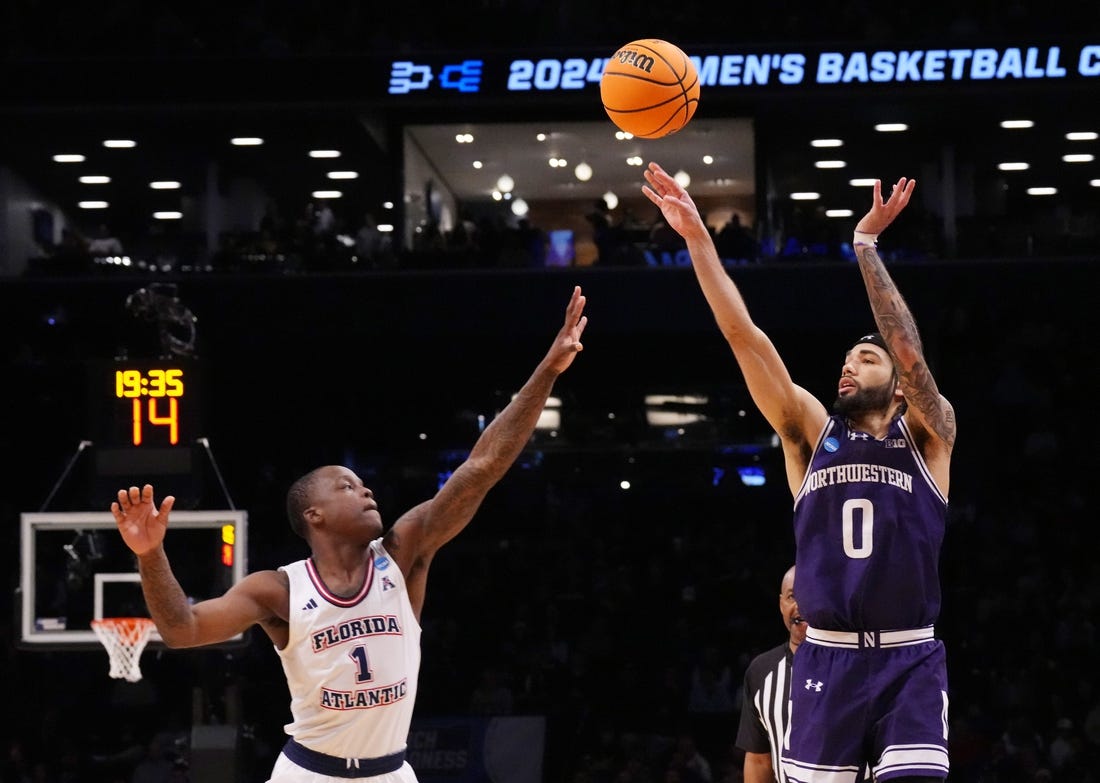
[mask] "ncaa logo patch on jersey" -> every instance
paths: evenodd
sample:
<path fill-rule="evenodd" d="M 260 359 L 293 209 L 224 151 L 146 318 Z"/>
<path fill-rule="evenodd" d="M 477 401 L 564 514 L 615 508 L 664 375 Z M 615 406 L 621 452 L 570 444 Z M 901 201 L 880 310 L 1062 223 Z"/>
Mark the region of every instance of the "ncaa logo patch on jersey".
<path fill-rule="evenodd" d="M 390 563 L 388 558 L 384 556 L 380 556 L 375 559 L 374 563 L 374 567 L 379 570 L 384 570 L 389 567 Z"/>
<path fill-rule="evenodd" d="M 830 453 L 835 452 L 839 449 L 839 441 L 834 437 L 830 436 L 825 439 L 823 443 L 823 448 Z"/>

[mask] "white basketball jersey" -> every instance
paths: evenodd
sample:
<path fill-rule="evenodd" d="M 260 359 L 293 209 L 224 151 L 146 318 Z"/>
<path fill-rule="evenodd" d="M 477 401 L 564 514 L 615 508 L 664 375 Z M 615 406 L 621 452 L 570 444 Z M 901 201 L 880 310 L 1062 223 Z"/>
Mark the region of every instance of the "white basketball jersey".
<path fill-rule="evenodd" d="M 290 591 L 289 642 L 284 650 L 278 650 L 291 696 L 292 722 L 285 725 L 286 734 L 311 750 L 338 757 L 369 758 L 384 756 L 405 749 L 413 713 L 419 672 L 421 628 L 414 615 L 401 571 L 378 539 L 370 544 L 372 555 L 361 591 L 344 599 L 327 590 L 309 558 L 281 567 L 289 575 Z"/>

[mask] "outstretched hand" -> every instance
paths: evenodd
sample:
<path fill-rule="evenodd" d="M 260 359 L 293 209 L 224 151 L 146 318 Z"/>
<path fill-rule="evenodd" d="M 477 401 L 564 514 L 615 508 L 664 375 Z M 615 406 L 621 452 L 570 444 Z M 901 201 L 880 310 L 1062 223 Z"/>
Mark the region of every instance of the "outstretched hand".
<path fill-rule="evenodd" d="M 643 173 L 648 184 L 642 187 L 643 194 L 660 209 L 665 219 L 671 227 L 687 240 L 693 234 L 708 233 L 705 223 L 691 197 L 683 187 L 657 163 L 651 162 Z"/>
<path fill-rule="evenodd" d="M 547 358 L 551 366 L 557 373 L 561 373 L 571 365 L 577 353 L 583 350 L 583 344 L 581 338 L 588 321 L 587 317 L 583 313 L 586 302 L 586 298 L 582 293 L 580 286 L 575 286 L 566 310 L 564 323 L 553 344 Z"/>
<path fill-rule="evenodd" d="M 111 511 L 124 541 L 133 552 L 140 556 L 161 545 L 165 536 L 170 513 L 175 501 L 174 496 L 165 496 L 158 511 L 154 501 L 152 485 L 146 484 L 142 489 L 132 485 L 128 490 L 118 490 L 118 500 L 111 503 Z"/>
<path fill-rule="evenodd" d="M 889 198 L 884 201 L 882 197 L 882 184 L 880 180 L 876 180 L 874 184 L 872 205 L 869 211 L 858 223 L 855 230 L 859 232 L 877 235 L 888 227 L 909 202 L 912 193 L 915 187 L 916 180 L 902 177 L 893 186 Z"/>

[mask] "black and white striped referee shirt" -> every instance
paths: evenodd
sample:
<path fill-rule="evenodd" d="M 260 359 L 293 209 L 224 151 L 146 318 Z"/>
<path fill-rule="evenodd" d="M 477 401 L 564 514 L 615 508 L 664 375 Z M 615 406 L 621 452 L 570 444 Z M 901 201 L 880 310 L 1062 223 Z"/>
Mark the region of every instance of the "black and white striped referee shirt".
<path fill-rule="evenodd" d="M 743 751 L 754 753 L 770 753 L 774 777 L 780 783 L 786 783 L 780 760 L 783 743 L 789 721 L 790 679 L 793 654 L 788 640 L 780 645 L 757 656 L 751 661 L 744 676 L 743 699 L 736 744 Z"/>

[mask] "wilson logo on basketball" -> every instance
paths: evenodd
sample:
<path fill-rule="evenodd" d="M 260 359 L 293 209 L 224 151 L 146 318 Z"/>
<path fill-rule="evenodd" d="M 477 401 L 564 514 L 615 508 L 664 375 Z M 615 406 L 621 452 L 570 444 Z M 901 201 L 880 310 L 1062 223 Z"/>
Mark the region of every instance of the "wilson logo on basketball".
<path fill-rule="evenodd" d="M 631 65 L 647 73 L 651 73 L 656 61 L 653 56 L 642 54 L 636 51 L 623 49 L 617 52 L 615 56 L 622 64 Z"/>

